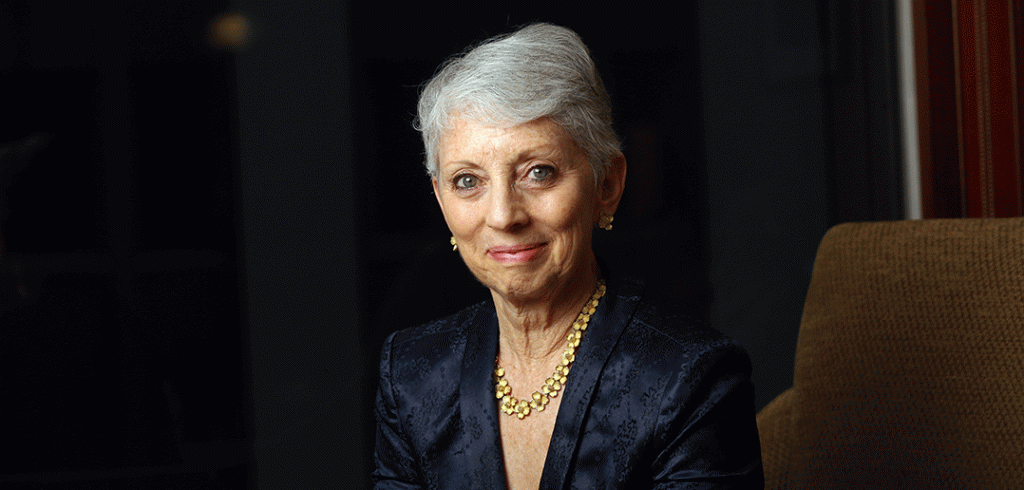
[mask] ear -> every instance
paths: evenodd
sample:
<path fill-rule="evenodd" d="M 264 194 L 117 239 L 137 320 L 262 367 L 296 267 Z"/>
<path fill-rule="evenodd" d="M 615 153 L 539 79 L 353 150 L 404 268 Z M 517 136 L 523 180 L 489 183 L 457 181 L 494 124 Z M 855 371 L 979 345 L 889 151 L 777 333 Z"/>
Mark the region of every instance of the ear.
<path fill-rule="evenodd" d="M 433 190 L 433 194 L 441 210 L 443 216 L 447 224 L 447 217 L 445 213 L 445 209 L 440 195 L 438 182 L 436 178 L 432 177 L 431 179 L 431 183 Z"/>
<path fill-rule="evenodd" d="M 614 215 L 621 199 L 625 187 L 626 169 L 626 160 L 623 154 L 619 153 L 617 157 L 613 160 L 600 184 L 598 188 L 598 210 L 599 214 Z"/>
<path fill-rule="evenodd" d="M 438 182 L 436 178 L 432 176 L 431 180 L 431 184 L 433 189 L 433 193 L 438 203 L 439 207 L 441 207 L 443 213 L 443 206 L 439 192 Z"/>

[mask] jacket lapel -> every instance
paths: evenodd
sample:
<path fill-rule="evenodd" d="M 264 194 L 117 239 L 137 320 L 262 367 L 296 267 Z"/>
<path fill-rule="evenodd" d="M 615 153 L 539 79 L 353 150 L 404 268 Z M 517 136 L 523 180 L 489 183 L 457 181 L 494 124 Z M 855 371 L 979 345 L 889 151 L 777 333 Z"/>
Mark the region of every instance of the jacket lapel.
<path fill-rule="evenodd" d="M 605 365 L 623 331 L 632 318 L 639 300 L 639 286 L 633 283 L 619 284 L 609 283 L 607 294 L 598 307 L 582 340 L 567 381 L 545 462 L 540 488 L 550 490 L 566 488 L 568 476 L 572 470 L 590 407 L 591 399 Z"/>
<path fill-rule="evenodd" d="M 478 314 L 467 328 L 467 338 L 460 383 L 460 414 L 462 422 L 462 436 L 465 440 L 465 449 L 456 456 L 462 459 L 461 466 L 467 470 L 469 481 L 453 481 L 451 488 L 473 488 L 506 489 L 506 481 L 503 459 L 501 454 L 497 404 L 494 395 L 493 371 L 498 342 L 498 328 L 496 316 L 492 307 L 483 309 L 489 313 Z M 453 479 L 460 477 L 452 474 Z"/>

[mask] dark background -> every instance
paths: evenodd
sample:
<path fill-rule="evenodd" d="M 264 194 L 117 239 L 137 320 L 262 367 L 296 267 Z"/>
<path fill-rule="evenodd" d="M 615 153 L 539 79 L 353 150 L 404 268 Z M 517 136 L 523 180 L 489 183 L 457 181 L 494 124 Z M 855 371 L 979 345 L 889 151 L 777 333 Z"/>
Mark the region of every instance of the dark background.
<path fill-rule="evenodd" d="M 587 42 L 612 95 L 616 121 L 629 163 L 628 187 L 612 232 L 598 234 L 599 253 L 615 268 L 634 271 L 746 345 L 754 362 L 758 409 L 790 385 L 797 330 L 817 242 L 835 222 L 901 218 L 898 114 L 892 5 L 886 2 L 710 1 L 660 7 L 632 4 L 590 11 L 549 5 L 397 4 L 364 1 L 303 3 L 189 0 L 96 4 L 11 0 L 0 5 L 0 334 L 0 436 L 14 453 L 0 462 L 0 484 L 5 488 L 355 488 L 366 487 L 372 452 L 372 403 L 378 351 L 385 335 L 488 297 L 453 253 L 424 172 L 419 137 L 411 127 L 418 87 L 451 53 L 527 22 L 542 20 L 574 28 Z M 240 11 L 254 23 L 250 41 L 236 51 L 211 47 L 208 28 L 218 14 Z"/>

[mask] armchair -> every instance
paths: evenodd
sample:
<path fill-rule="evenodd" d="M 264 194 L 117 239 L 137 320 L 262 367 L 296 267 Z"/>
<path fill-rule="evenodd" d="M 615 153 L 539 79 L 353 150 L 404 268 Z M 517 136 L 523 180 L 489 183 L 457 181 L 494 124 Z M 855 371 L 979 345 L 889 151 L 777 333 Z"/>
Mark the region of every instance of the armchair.
<path fill-rule="evenodd" d="M 800 326 L 792 387 L 757 414 L 767 489 L 1024 488 L 1024 218 L 999 219 L 959 219 L 841 224 L 828 231 L 819 248 Z"/>

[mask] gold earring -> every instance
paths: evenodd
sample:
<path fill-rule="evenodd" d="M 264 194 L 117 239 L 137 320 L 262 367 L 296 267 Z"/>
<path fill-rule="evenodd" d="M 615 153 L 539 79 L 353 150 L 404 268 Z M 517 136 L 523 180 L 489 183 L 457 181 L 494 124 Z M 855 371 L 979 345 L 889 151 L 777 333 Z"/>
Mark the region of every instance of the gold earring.
<path fill-rule="evenodd" d="M 453 235 L 450 239 L 450 243 L 453 247 L 452 251 L 456 251 L 458 248 L 457 242 L 455 237 Z"/>
<path fill-rule="evenodd" d="M 605 214 L 602 214 L 600 218 L 598 223 L 598 227 L 608 231 L 612 230 L 612 223 L 614 220 L 614 216 Z"/>

